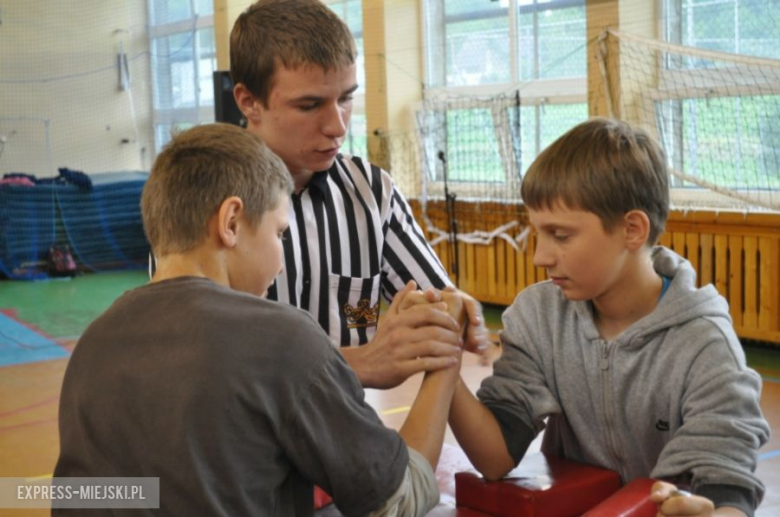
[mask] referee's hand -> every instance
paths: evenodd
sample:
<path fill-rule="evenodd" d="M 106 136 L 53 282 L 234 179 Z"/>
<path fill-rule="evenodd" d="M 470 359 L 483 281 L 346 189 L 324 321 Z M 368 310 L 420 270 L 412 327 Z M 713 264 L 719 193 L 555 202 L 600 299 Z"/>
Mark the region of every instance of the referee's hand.
<path fill-rule="evenodd" d="M 419 297 L 415 283 L 410 281 L 394 298 L 389 308 L 380 318 L 373 340 L 361 347 L 341 348 L 343 355 L 357 375 L 364 387 L 383 389 L 393 388 L 414 374 L 424 371 L 432 371 L 458 366 L 461 353 L 462 342 L 460 326 L 448 311 L 448 305 L 443 301 L 428 303 L 404 303 L 406 296 Z"/>

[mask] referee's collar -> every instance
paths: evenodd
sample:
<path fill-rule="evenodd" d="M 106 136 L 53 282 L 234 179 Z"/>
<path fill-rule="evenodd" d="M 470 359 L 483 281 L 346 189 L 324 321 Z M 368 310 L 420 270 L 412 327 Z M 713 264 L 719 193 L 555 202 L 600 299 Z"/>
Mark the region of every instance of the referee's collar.
<path fill-rule="evenodd" d="M 332 165 L 329 169 L 317 172 L 312 176 L 306 188 L 312 188 L 316 189 L 322 193 L 327 193 L 329 189 L 327 181 L 328 180 L 328 176 L 331 171 L 336 172 L 338 165 L 337 161 L 342 158 L 342 154 L 338 154 Z"/>

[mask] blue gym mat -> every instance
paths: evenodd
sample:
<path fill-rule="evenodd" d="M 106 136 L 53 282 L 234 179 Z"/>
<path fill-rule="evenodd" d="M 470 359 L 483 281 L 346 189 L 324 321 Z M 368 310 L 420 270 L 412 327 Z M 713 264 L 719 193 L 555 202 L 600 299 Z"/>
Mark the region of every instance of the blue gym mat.
<path fill-rule="evenodd" d="M 0 313 L 0 367 L 61 358 L 68 357 L 68 352 L 52 340 L 29 328 L 5 314 Z"/>

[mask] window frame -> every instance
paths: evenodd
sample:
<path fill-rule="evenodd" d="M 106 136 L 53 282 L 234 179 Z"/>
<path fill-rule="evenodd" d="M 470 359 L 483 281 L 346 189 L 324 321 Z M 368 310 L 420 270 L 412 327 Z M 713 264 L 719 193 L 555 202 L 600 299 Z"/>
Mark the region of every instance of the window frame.
<path fill-rule="evenodd" d="M 213 53 L 202 54 L 200 47 L 200 31 L 204 29 L 214 29 L 214 14 L 201 15 L 196 13 L 197 0 L 190 0 L 190 17 L 166 23 L 152 24 L 151 19 L 155 0 L 148 0 L 149 24 L 149 47 L 152 54 L 151 61 L 151 72 L 152 118 L 151 122 L 154 138 L 155 154 L 160 151 L 165 142 L 160 142 L 158 135 L 158 127 L 171 127 L 177 124 L 196 124 L 214 120 L 214 100 L 209 104 L 202 104 L 200 86 L 200 68 L 202 59 L 212 59 L 216 65 L 216 47 Z M 164 38 L 187 33 L 192 33 L 190 48 L 192 56 L 195 103 L 194 107 L 181 107 L 159 108 L 155 105 L 154 97 L 155 91 L 158 87 L 154 54 L 154 44 L 157 39 Z"/>
<path fill-rule="evenodd" d="M 365 84 L 359 84 L 359 88 L 352 96 L 352 108 L 350 118 L 350 124 L 342 148 L 342 152 L 347 151 L 352 155 L 352 142 L 354 138 L 352 131 L 352 118 L 356 115 L 365 117 L 366 113 L 365 108 Z M 346 8 L 347 0 L 323 0 L 324 3 L 338 15 L 346 24 L 346 9 L 342 14 L 334 9 L 334 4 L 341 4 Z M 350 31 L 355 41 L 363 37 L 364 29 L 362 19 L 361 22 L 361 31 Z M 365 81 L 365 67 L 364 65 L 362 77 Z M 357 156 L 365 157 L 366 156 L 356 152 Z M 363 7 L 361 1 L 361 16 Z M 367 140 L 367 134 L 362 136 Z M 356 68 L 359 61 L 360 60 L 356 60 Z M 358 78 L 360 77 L 359 71 L 357 72 Z"/>
<path fill-rule="evenodd" d="M 780 84 L 769 82 L 757 83 L 756 78 L 742 72 L 736 67 L 724 67 L 713 69 L 690 67 L 671 67 L 668 60 L 658 61 L 658 86 L 647 93 L 645 109 L 639 111 L 648 116 L 639 122 L 657 129 L 659 122 L 654 103 L 670 101 L 680 103 L 671 125 L 671 167 L 678 173 L 694 177 L 693 171 L 686 171 L 683 165 L 685 158 L 684 118 L 682 105 L 685 101 L 706 100 L 721 98 L 732 99 L 754 95 L 780 95 Z M 734 198 L 695 184 L 688 183 L 673 174 L 670 179 L 670 196 L 673 204 L 703 206 L 717 208 L 734 206 Z M 672 45 L 684 45 L 682 38 L 682 0 L 657 0 L 660 14 L 658 22 L 659 39 L 655 41 L 629 36 L 635 39 L 644 40 L 659 50 L 669 49 L 673 51 Z M 699 56 L 716 61 L 728 61 L 734 58 L 726 52 L 695 47 Z M 746 64 L 777 67 L 777 59 L 740 55 L 740 61 Z M 755 187 L 729 187 L 729 189 L 743 194 L 747 197 L 760 200 L 764 194 L 760 186 Z M 723 84 L 724 73 L 736 78 L 738 83 Z M 670 27 L 672 4 L 676 7 L 674 19 L 679 27 Z M 692 85 L 681 89 L 680 84 Z M 770 188 L 769 192 L 780 192 Z M 702 6 L 696 5 L 689 8 Z"/>
<path fill-rule="evenodd" d="M 424 101 L 418 105 L 415 111 L 418 116 L 418 131 L 421 141 L 424 182 L 427 196 L 444 197 L 444 185 L 441 161 L 436 159 L 432 179 L 431 174 L 431 160 L 428 149 L 429 143 L 423 138 L 424 128 L 419 127 L 420 117 L 426 115 L 426 111 L 462 106 L 462 100 L 456 98 L 470 97 L 475 100 L 467 108 L 493 107 L 492 102 L 479 100 L 520 91 L 520 107 L 535 107 L 535 156 L 541 152 L 540 136 L 541 111 L 545 105 L 562 105 L 587 104 L 587 75 L 566 78 L 519 80 L 520 64 L 518 58 L 519 14 L 537 14 L 552 9 L 563 9 L 583 6 L 584 2 L 580 0 L 557 0 L 520 6 L 518 0 L 508 0 L 506 9 L 487 12 L 487 18 L 508 15 L 509 35 L 510 82 L 471 86 L 436 86 L 425 88 L 423 93 Z M 426 84 L 446 83 L 446 23 L 474 19 L 473 14 L 445 16 L 441 11 L 446 0 L 427 0 L 420 3 L 425 45 L 422 57 Z M 519 200 L 519 184 L 524 171 L 518 171 L 518 164 L 508 162 L 507 149 L 512 149 L 512 135 L 500 135 L 497 130 L 498 150 L 503 166 L 503 188 L 516 193 L 512 198 Z M 454 186 L 460 196 L 477 199 L 490 197 L 496 186 L 467 181 L 448 181 L 448 185 Z M 539 76 L 538 50 L 539 36 L 539 24 L 536 18 L 534 24 L 534 76 Z M 493 113 L 496 128 L 505 127 L 504 116 Z M 445 138 L 439 145 L 447 153 L 447 143 Z M 504 101 L 498 101 L 499 105 L 506 109 Z M 516 105 L 516 101 L 510 101 L 510 109 Z M 431 33 L 434 24 L 438 33 Z M 439 38 L 439 45 L 432 42 Z M 582 45 L 588 44 L 586 37 Z"/>

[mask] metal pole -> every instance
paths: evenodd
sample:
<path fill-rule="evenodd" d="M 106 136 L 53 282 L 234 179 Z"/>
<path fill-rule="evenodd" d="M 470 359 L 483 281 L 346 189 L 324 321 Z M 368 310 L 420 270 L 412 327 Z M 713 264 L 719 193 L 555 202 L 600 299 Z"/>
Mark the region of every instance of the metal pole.
<path fill-rule="evenodd" d="M 438 157 L 442 164 L 446 212 L 447 216 L 451 256 L 453 257 L 452 266 L 452 271 L 455 278 L 455 286 L 459 288 L 459 258 L 457 237 L 458 235 L 458 226 L 455 208 L 456 198 L 456 194 L 450 194 L 448 188 L 448 168 L 445 153 L 439 150 Z"/>

